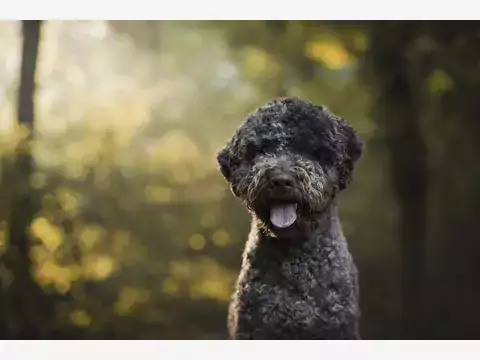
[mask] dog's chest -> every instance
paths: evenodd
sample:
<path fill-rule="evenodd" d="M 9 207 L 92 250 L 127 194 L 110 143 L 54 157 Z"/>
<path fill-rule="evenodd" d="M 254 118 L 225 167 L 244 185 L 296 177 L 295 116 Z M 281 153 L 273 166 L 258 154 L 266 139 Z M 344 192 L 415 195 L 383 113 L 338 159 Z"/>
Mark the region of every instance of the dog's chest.
<path fill-rule="evenodd" d="M 316 338 L 341 327 L 346 322 L 350 312 L 349 306 L 350 296 L 348 274 L 341 272 L 339 266 L 329 258 L 329 249 L 325 248 L 320 251 L 295 251 L 285 254 L 271 253 L 269 258 L 265 252 L 257 253 L 258 257 L 252 256 L 252 266 L 244 275 L 244 286 L 241 286 L 239 297 L 240 302 L 243 306 L 244 320 L 252 322 L 259 322 L 259 327 L 274 337 L 277 333 L 282 336 L 309 338 Z"/>

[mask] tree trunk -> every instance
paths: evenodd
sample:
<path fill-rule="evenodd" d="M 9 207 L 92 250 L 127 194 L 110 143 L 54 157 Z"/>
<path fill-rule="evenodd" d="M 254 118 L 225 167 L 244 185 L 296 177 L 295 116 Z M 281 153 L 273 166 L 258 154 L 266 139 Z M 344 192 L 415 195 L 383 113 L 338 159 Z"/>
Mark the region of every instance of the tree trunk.
<path fill-rule="evenodd" d="M 415 71 L 416 67 L 409 55 L 409 49 L 414 41 L 415 27 L 412 23 L 382 22 L 372 26 L 371 51 L 373 76 L 375 80 L 376 102 L 374 106 L 374 119 L 383 133 L 386 148 L 389 154 L 391 176 L 394 194 L 399 208 L 399 238 L 401 246 L 402 266 L 402 299 L 401 312 L 403 337 L 413 339 L 422 337 L 423 315 L 423 290 L 425 275 L 427 185 L 428 181 L 426 147 L 421 133 L 420 122 L 421 110 L 419 104 L 421 97 L 421 77 Z"/>
<path fill-rule="evenodd" d="M 11 207 L 10 229 L 9 233 L 10 245 L 7 261 L 14 278 L 10 291 L 11 295 L 9 328 L 12 337 L 23 337 L 35 330 L 35 318 L 39 312 L 35 307 L 32 291 L 36 289 L 31 273 L 31 262 L 29 256 L 29 241 L 28 228 L 34 214 L 31 201 L 31 190 L 29 182 L 34 165 L 31 153 L 31 142 L 33 138 L 34 120 L 35 75 L 39 44 L 41 21 L 22 21 L 23 42 L 18 104 L 18 123 L 26 132 L 26 137 L 20 141 L 16 150 L 14 162 L 14 192 Z"/>
<path fill-rule="evenodd" d="M 432 283 L 434 290 L 429 301 L 431 331 L 436 338 L 451 339 L 476 339 L 478 335 L 478 324 L 480 320 L 480 311 L 477 305 L 480 300 L 480 291 L 478 285 L 480 270 L 478 259 L 480 244 L 478 240 L 478 212 L 480 208 L 480 168 L 477 164 L 480 151 L 480 131 L 479 83 L 480 79 L 478 61 L 480 54 L 480 39 L 478 35 L 479 24 L 474 22 L 453 22 L 447 27 L 441 22 L 433 22 L 430 27 L 430 35 L 436 42 L 436 68 L 449 77 L 449 86 L 432 94 L 436 111 L 433 117 L 435 132 L 435 153 L 436 161 L 432 178 L 434 192 L 432 197 L 435 202 L 432 207 L 436 213 L 433 229 L 436 250 L 431 261 L 434 275 Z"/>

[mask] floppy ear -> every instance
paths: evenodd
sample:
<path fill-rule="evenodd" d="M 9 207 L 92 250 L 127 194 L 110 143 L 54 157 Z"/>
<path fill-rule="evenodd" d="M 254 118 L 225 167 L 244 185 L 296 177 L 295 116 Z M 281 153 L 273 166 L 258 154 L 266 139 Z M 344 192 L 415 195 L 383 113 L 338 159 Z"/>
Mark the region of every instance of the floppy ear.
<path fill-rule="evenodd" d="M 338 118 L 339 132 L 341 137 L 339 140 L 343 149 L 341 158 L 338 165 L 340 190 L 345 189 L 351 182 L 355 165 L 362 155 L 364 150 L 364 143 L 356 131 L 344 119 Z"/>
<path fill-rule="evenodd" d="M 227 148 L 228 147 L 225 147 L 218 151 L 216 156 L 218 165 L 219 165 L 219 169 L 222 174 L 227 181 L 230 181 L 231 171 L 231 160 L 229 152 Z"/>

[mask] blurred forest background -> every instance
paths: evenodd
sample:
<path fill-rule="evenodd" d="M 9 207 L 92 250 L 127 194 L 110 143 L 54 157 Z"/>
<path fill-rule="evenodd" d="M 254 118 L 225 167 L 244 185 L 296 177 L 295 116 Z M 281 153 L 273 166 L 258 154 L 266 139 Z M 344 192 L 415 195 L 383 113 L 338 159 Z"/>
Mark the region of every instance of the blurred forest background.
<path fill-rule="evenodd" d="M 359 164 L 353 184 L 342 196 L 340 208 L 344 230 L 361 273 L 362 336 L 367 339 L 478 339 L 480 332 L 480 236 L 478 231 L 480 199 L 480 22 L 391 21 L 363 22 L 312 21 L 2 21 L 0 27 L 0 337 L 4 339 L 225 339 L 227 305 L 240 265 L 240 257 L 249 227 L 249 214 L 230 193 L 216 166 L 215 154 L 249 112 L 275 96 L 294 95 L 325 105 L 352 123 L 366 141 L 366 153 Z"/>

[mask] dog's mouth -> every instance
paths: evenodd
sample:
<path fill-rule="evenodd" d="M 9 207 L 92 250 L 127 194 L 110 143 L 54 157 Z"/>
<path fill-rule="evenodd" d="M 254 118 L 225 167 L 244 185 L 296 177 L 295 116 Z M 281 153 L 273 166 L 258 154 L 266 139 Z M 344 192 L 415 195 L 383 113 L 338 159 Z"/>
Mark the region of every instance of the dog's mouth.
<path fill-rule="evenodd" d="M 297 219 L 297 203 L 291 203 L 289 204 L 279 204 L 273 205 L 270 209 L 270 221 L 276 228 L 283 229 L 287 228 L 292 225 Z"/>
<path fill-rule="evenodd" d="M 300 221 L 304 214 L 305 209 L 301 202 L 296 197 L 290 196 L 292 197 L 272 198 L 262 204 L 257 204 L 252 210 L 256 216 L 263 224 L 264 228 L 270 232 L 270 234 L 279 239 L 293 239 L 301 235 L 301 230 L 304 222 Z"/>
<path fill-rule="evenodd" d="M 300 218 L 302 217 L 306 209 L 302 203 L 300 194 L 298 192 L 288 191 L 281 191 L 276 190 L 263 193 L 255 199 L 256 201 L 252 203 L 251 202 L 249 207 L 270 231 L 278 237 L 292 237 L 296 231 L 294 231 L 298 226 Z"/>

